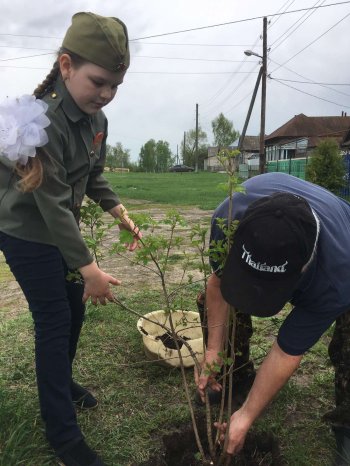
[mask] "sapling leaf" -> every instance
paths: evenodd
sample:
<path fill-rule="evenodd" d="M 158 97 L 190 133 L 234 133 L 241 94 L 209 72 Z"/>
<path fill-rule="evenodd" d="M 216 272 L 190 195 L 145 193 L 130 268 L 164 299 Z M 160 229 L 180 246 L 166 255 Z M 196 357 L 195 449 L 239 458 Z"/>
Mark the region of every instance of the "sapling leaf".
<path fill-rule="evenodd" d="M 65 278 L 68 281 L 74 283 L 78 283 L 83 284 L 84 282 L 83 278 L 79 271 L 78 270 L 74 270 L 72 271 L 68 271 Z"/>
<path fill-rule="evenodd" d="M 119 236 L 120 242 L 125 243 L 131 243 L 133 240 L 133 236 L 131 232 L 127 230 L 121 230 Z"/>
<path fill-rule="evenodd" d="M 227 193 L 228 185 L 228 183 L 226 182 L 221 182 L 223 183 L 219 183 L 217 186 L 219 190 L 224 192 Z"/>
<path fill-rule="evenodd" d="M 97 241 L 93 238 L 90 237 L 86 237 L 85 240 L 86 243 L 89 248 L 93 248 L 97 245 Z"/>

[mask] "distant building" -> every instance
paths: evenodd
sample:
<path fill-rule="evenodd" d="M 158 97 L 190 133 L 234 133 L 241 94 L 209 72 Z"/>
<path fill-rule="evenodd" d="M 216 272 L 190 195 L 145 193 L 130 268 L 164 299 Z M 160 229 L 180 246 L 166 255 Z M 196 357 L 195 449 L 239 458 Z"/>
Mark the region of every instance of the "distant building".
<path fill-rule="evenodd" d="M 223 169 L 217 158 L 218 151 L 218 147 L 216 146 L 212 146 L 214 147 L 208 147 L 208 157 L 204 159 L 204 171 L 219 171 Z M 229 148 L 232 149 L 232 147 Z"/>
<path fill-rule="evenodd" d="M 259 158 L 260 144 L 260 137 L 258 136 L 245 136 L 245 137 L 241 146 L 241 156 L 240 163 L 246 163 L 250 160 Z M 241 136 L 239 139 L 239 146 L 241 143 Z"/>
<path fill-rule="evenodd" d="M 350 118 L 343 111 L 341 116 L 331 116 L 309 117 L 303 114 L 296 115 L 265 138 L 266 161 L 291 159 L 303 157 L 307 157 L 309 154 L 322 140 L 330 138 L 335 139 L 339 145 L 339 148 L 350 147 Z"/>
<path fill-rule="evenodd" d="M 259 136 L 245 136 L 241 150 L 241 154 L 238 160 L 239 164 L 244 163 L 248 163 L 248 160 L 255 159 L 259 157 Z M 208 148 L 208 157 L 204 161 L 204 170 L 211 171 L 219 171 L 223 170 L 217 158 L 218 150 L 218 146 L 213 146 Z M 230 146 L 225 149 L 234 150 L 238 149 L 240 142 L 240 138 L 237 145 Z"/>

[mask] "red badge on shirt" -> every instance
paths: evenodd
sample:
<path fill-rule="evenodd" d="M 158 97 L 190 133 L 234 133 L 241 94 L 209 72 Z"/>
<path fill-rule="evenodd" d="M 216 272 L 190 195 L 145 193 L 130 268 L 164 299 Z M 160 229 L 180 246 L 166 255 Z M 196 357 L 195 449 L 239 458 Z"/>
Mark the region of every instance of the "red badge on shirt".
<path fill-rule="evenodd" d="M 95 136 L 93 140 L 93 146 L 96 148 L 98 148 L 101 144 L 104 137 L 104 133 L 102 132 L 98 132 Z"/>
<path fill-rule="evenodd" d="M 92 149 L 90 155 L 94 155 L 95 153 L 100 147 L 102 143 L 104 137 L 104 133 L 102 132 L 98 132 L 94 137 L 92 145 Z"/>

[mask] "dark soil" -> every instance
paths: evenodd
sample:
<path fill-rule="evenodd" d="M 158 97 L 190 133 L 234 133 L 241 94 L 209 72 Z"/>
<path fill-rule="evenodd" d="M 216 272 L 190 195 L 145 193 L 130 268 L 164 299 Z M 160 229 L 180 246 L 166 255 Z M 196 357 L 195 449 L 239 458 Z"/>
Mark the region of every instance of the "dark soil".
<path fill-rule="evenodd" d="M 163 449 L 157 456 L 153 456 L 147 461 L 134 466 L 208 466 L 216 463 L 211 463 L 210 460 L 204 463 L 196 459 L 198 451 L 193 430 L 191 425 L 187 425 L 166 434 L 162 437 Z M 223 463 L 227 466 L 287 466 L 281 455 L 278 439 L 273 434 L 266 432 L 253 432 L 247 435 L 246 441 L 243 450 L 228 463 Z M 204 431 L 205 422 L 202 422 L 199 429 Z M 201 438 L 205 438 L 204 432 L 200 432 Z M 203 448 L 207 447 L 204 442 Z"/>
<path fill-rule="evenodd" d="M 172 349 L 177 349 L 177 347 L 174 339 L 172 335 L 167 332 L 162 335 L 156 337 L 156 340 L 161 340 L 165 347 Z M 179 349 L 181 349 L 183 345 L 183 342 L 179 340 L 178 339 L 178 343 Z M 182 339 L 185 340 L 189 340 L 190 338 L 183 336 Z"/>

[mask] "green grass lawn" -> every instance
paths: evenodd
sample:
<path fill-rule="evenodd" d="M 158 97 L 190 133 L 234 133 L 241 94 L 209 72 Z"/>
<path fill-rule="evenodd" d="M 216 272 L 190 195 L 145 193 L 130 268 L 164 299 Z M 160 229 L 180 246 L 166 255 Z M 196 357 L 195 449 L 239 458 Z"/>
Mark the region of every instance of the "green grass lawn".
<path fill-rule="evenodd" d="M 218 185 L 226 182 L 227 178 L 226 174 L 204 172 L 192 173 L 140 173 L 136 172 L 124 173 L 110 173 L 106 172 L 105 175 L 124 203 L 124 199 L 145 200 L 156 203 L 190 206 L 195 206 L 207 210 L 211 210 L 217 207 L 223 201 L 226 196 L 225 191 L 219 188 Z"/>
<path fill-rule="evenodd" d="M 89 306 L 74 370 L 75 378 L 93 391 L 100 401 L 99 407 L 91 412 L 78 412 L 79 422 L 88 441 L 103 457 L 109 466 L 128 466 L 141 463 L 159 448 L 162 436 L 170 429 L 189 421 L 189 414 L 184 395 L 179 370 L 159 366 L 145 359 L 140 336 L 136 328 L 137 318 L 111 304 L 104 307 Z M 43 427 L 39 413 L 34 371 L 33 336 L 31 320 L 29 314 L 23 314 L 1 325 L 0 334 L 1 373 L 0 378 L 0 466 L 52 466 L 56 464 L 52 454 L 44 439 Z M 312 350 L 305 359 L 295 378 L 285 387 L 267 411 L 256 424 L 255 429 L 272 431 L 280 440 L 282 450 L 289 466 L 330 466 L 334 445 L 329 429 L 321 421 L 321 416 L 332 404 L 332 373 L 327 356 L 328 334 Z M 280 322 L 272 324 L 270 319 L 254 321 L 255 331 L 252 346 L 252 352 L 257 364 L 266 353 L 271 343 L 271 336 L 276 334 Z M 145 313 L 158 307 L 158 295 L 150 290 L 139 290 L 126 302 L 141 313 Z M 195 310 L 194 298 L 198 290 L 194 287 L 181 299 L 188 309 Z M 187 369 L 187 377 L 194 393 L 192 369 Z"/>
<path fill-rule="evenodd" d="M 74 378 L 94 392 L 101 404 L 91 412 L 78 412 L 78 420 L 89 444 L 99 452 L 109 466 L 133 466 L 142 463 L 159 448 L 162 436 L 171 429 L 189 421 L 189 411 L 186 403 L 179 370 L 161 367 L 146 359 L 139 334 L 136 327 L 137 317 L 113 304 L 97 307 L 89 305 L 74 368 Z M 6 318 L 7 309 L 0 307 L 0 466 L 52 466 L 56 464 L 52 452 L 45 442 L 42 422 L 40 418 L 35 379 L 33 326 L 29 312 L 12 313 Z M 307 355 L 297 373 L 256 424 L 255 429 L 272 431 L 280 440 L 282 452 L 289 466 L 330 466 L 335 442 L 328 428 L 321 422 L 321 416 L 333 406 L 333 372 L 327 356 L 327 348 L 330 338 L 330 330 Z M 162 205 L 199 206 L 205 209 L 213 209 L 226 195 L 217 189 L 217 183 L 225 181 L 225 175 L 206 173 L 171 173 L 158 175 L 139 173 L 107 175 L 127 206 L 127 200 L 134 199 Z M 159 294 L 149 283 L 118 292 L 119 298 L 141 314 L 164 307 Z M 254 320 L 255 331 L 252 342 L 252 355 L 257 365 L 266 354 L 280 326 L 282 318 Z M 196 310 L 195 298 L 202 285 L 197 283 L 183 289 L 173 308 Z M 194 393 L 193 371 L 186 370 L 191 392 Z M 0 282 L 11 277 L 7 268 L 1 276 Z"/>

